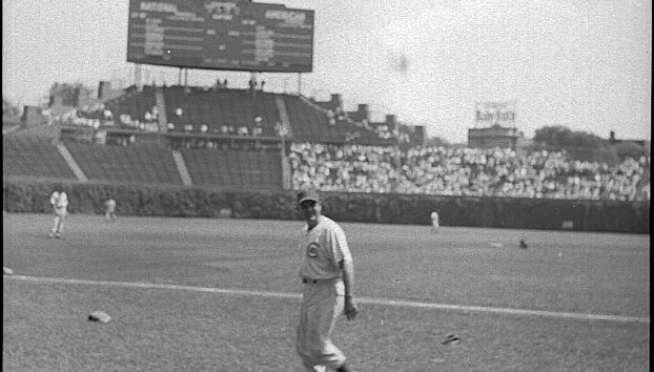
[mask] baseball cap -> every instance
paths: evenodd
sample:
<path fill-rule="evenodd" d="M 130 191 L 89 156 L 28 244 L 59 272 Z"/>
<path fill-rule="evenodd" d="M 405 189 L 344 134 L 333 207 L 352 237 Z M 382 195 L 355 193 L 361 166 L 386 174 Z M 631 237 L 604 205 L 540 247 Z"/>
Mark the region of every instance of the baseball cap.
<path fill-rule="evenodd" d="M 297 195 L 297 205 L 299 205 L 305 201 L 309 200 L 314 201 L 317 203 L 320 201 L 319 195 L 318 195 L 317 191 L 313 190 L 314 189 L 310 189 L 308 190 L 304 190 L 300 191 Z"/>

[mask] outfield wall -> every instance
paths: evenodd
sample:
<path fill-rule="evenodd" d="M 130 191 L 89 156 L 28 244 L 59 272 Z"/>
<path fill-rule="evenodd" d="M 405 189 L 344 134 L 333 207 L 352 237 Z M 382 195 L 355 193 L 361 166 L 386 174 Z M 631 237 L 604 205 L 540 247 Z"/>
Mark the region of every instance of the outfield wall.
<path fill-rule="evenodd" d="M 324 213 L 338 221 L 376 223 L 430 225 L 430 212 L 438 210 L 441 226 L 493 227 L 499 228 L 595 231 L 649 234 L 649 202 L 635 202 L 502 198 L 477 198 L 449 196 L 323 192 Z M 104 201 L 111 197 L 117 201 L 117 211 L 118 215 L 196 217 L 219 217 L 290 220 L 298 218 L 294 205 L 294 192 L 286 190 L 269 190 L 227 189 L 158 185 L 65 182 L 31 179 L 3 179 L 3 207 L 9 213 L 50 213 L 49 196 L 56 184 L 62 184 L 69 197 L 69 213 L 104 214 Z"/>

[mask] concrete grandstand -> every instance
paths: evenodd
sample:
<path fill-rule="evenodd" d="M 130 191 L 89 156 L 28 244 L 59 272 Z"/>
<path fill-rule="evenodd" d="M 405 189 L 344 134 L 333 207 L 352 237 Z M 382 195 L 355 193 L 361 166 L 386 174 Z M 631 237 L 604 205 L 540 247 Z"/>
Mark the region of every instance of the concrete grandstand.
<path fill-rule="evenodd" d="M 58 178 L 80 181 L 112 182 L 238 188 L 295 189 L 308 186 L 329 191 L 424 194 L 481 197 L 503 197 L 634 201 L 650 199 L 650 155 L 631 157 L 615 164 L 577 159 L 565 151 L 536 151 L 528 153 L 506 149 L 449 148 L 402 141 L 396 126 L 392 136 L 384 135 L 366 122 L 365 106 L 355 113 L 346 113 L 339 104 L 340 97 L 334 94 L 330 102 L 317 102 L 302 96 L 249 90 L 172 86 L 145 86 L 141 88 L 131 87 L 108 99 L 84 102 L 71 110 L 56 110 L 67 113 L 54 118 L 48 125 L 34 125 L 3 136 L 3 176 L 10 177 Z"/>

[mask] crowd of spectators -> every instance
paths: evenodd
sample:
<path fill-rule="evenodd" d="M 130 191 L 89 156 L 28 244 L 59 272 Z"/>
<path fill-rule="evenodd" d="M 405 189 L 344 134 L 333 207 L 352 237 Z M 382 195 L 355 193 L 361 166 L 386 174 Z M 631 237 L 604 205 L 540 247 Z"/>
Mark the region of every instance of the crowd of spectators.
<path fill-rule="evenodd" d="M 292 171 L 292 181 L 294 189 L 309 187 L 324 190 L 338 190 L 376 192 L 392 192 L 394 183 L 399 179 L 395 160 L 399 153 L 397 147 L 368 146 L 360 145 L 326 145 L 314 143 L 292 143 L 289 158 Z"/>
<path fill-rule="evenodd" d="M 209 126 L 205 124 L 198 125 L 196 124 L 178 124 L 177 126 L 172 123 L 168 123 L 167 128 L 170 132 L 196 133 L 207 134 L 231 136 L 257 137 L 266 136 L 264 132 L 264 127 L 268 125 L 264 122 L 260 115 L 254 118 L 254 124 L 250 127 L 243 125 L 237 126 L 225 123 L 213 126 L 213 130 L 210 130 Z M 274 125 L 273 132 L 276 137 L 282 137 L 286 136 L 286 130 L 279 122 Z"/>
<path fill-rule="evenodd" d="M 617 165 L 591 161 L 572 160 L 565 151 L 541 151 L 529 153 L 521 153 L 508 149 L 480 149 L 436 146 L 424 147 L 413 147 L 405 151 L 395 146 L 333 145 L 301 143 L 291 145 L 290 159 L 293 188 L 312 187 L 327 191 L 332 190 L 383 193 L 387 192 L 494 197 L 608 200 L 630 201 L 650 199 L 650 182 L 649 177 L 650 157 L 629 158 Z"/>
<path fill-rule="evenodd" d="M 277 142 L 261 141 L 257 140 L 251 141 L 240 141 L 218 140 L 203 138 L 178 138 L 171 141 L 171 148 L 177 150 L 185 149 L 208 150 L 258 150 L 281 149 L 281 143 Z"/>
<path fill-rule="evenodd" d="M 55 118 L 55 121 L 64 124 L 71 125 L 92 127 L 96 129 L 103 127 L 118 127 L 124 129 L 129 129 L 137 131 L 156 132 L 159 130 L 158 125 L 159 116 L 157 107 L 154 106 L 143 114 L 141 119 L 135 118 L 128 114 L 124 113 L 118 116 L 118 120 L 116 123 L 113 112 L 101 102 L 89 104 L 76 109 L 73 109 Z"/>
<path fill-rule="evenodd" d="M 114 115 L 102 102 L 89 105 L 85 105 L 77 109 L 73 109 L 53 119 L 58 123 L 70 125 L 91 127 L 95 129 L 106 127 L 115 127 L 145 132 L 159 132 L 159 114 L 158 109 L 155 105 L 137 118 L 133 118 L 130 114 L 124 113 L 117 116 L 117 120 L 114 120 Z M 262 116 L 255 116 L 252 127 L 222 124 L 213 128 L 212 134 L 239 136 L 248 136 L 257 137 L 264 136 L 264 124 Z M 208 125 L 179 124 L 167 123 L 167 131 L 176 132 L 211 134 Z M 287 135 L 286 128 L 278 122 L 273 129 L 275 136 L 283 137 Z M 183 112 L 181 108 L 177 108 L 175 114 L 180 117 Z"/>
<path fill-rule="evenodd" d="M 103 126 L 114 126 L 114 118 L 112 112 L 106 108 L 103 103 L 95 103 L 97 104 L 85 105 L 77 109 L 73 109 L 53 118 L 55 122 L 68 125 L 91 127 L 97 129 Z"/>

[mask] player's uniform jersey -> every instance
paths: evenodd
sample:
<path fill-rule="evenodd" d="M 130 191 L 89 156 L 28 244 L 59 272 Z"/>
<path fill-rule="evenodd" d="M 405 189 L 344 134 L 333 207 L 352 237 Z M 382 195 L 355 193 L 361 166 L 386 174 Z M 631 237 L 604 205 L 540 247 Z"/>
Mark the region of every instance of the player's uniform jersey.
<path fill-rule="evenodd" d="M 53 225 L 50 236 L 53 237 L 60 237 L 63 231 L 64 222 L 63 222 L 67 214 L 68 199 L 65 192 L 58 193 L 60 192 L 54 191 L 50 198 L 50 202 L 53 207 L 55 216 Z"/>
<path fill-rule="evenodd" d="M 106 205 L 107 212 L 112 213 L 114 213 L 115 212 L 116 204 L 115 200 L 111 199 L 110 199 L 108 200 L 107 200 L 105 205 Z"/>
<path fill-rule="evenodd" d="M 436 228 L 439 227 L 439 217 L 438 213 L 434 211 L 434 212 L 431 213 L 432 225 L 432 226 Z"/>
<path fill-rule="evenodd" d="M 56 191 L 51 195 L 50 202 L 53 206 L 55 209 L 55 213 L 58 214 L 65 214 L 68 203 L 67 195 L 64 191 L 60 193 Z"/>
<path fill-rule="evenodd" d="M 351 262 L 352 258 L 344 232 L 341 227 L 332 220 L 325 216 L 321 216 L 318 223 L 312 230 L 306 230 L 303 238 L 300 244 L 300 250 L 303 256 L 303 263 L 301 266 L 299 274 L 301 278 L 305 279 L 320 280 L 326 280 L 340 278 L 341 274 L 341 270 L 339 263 L 344 260 Z"/>

